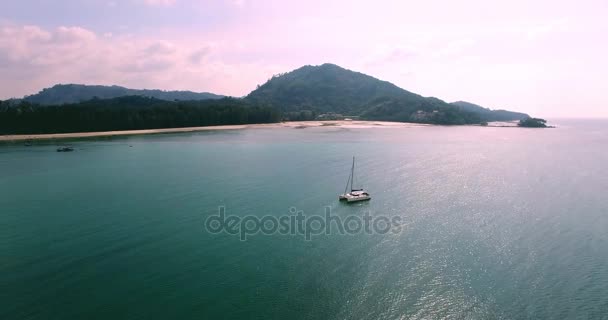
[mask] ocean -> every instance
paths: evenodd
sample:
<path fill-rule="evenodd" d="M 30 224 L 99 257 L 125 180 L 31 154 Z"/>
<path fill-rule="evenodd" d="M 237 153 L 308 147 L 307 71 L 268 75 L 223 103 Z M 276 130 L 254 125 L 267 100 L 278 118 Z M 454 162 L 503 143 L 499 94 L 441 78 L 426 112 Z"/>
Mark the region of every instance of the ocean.
<path fill-rule="evenodd" d="M 78 140 L 70 142 L 75 152 L 57 153 L 57 142 L 38 142 L 33 146 L 7 144 L 0 146 L 0 319 L 494 319 L 608 319 L 608 122 L 604 120 L 556 120 L 554 129 L 499 128 L 466 126 L 371 127 L 260 128 Z M 337 201 L 349 177 L 353 155 L 356 159 L 355 185 L 370 191 L 371 201 L 349 204 Z M 290 224 L 274 225 L 282 218 L 296 215 L 305 216 L 308 235 Z M 244 223 L 221 229 L 209 219 L 220 216 Z M 366 218 L 391 224 L 388 233 L 381 223 L 368 230 L 360 225 Z M 334 218 L 332 228 L 321 228 L 328 214 Z"/>

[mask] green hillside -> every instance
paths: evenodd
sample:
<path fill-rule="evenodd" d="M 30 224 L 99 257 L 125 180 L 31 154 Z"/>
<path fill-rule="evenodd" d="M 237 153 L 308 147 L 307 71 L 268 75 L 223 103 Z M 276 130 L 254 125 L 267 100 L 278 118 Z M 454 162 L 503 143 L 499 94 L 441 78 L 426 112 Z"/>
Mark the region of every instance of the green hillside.
<path fill-rule="evenodd" d="M 444 101 L 434 98 L 427 98 L 400 88 L 391 83 L 357 72 L 351 71 L 332 64 L 324 64 L 320 66 L 305 66 L 294 71 L 276 76 L 249 94 L 246 98 L 250 102 L 274 107 L 286 113 L 309 110 L 318 115 L 331 112 L 351 116 L 359 116 L 365 119 L 445 124 L 456 124 L 479 123 L 481 118 L 474 113 L 455 108 Z"/>
<path fill-rule="evenodd" d="M 46 88 L 36 94 L 24 97 L 25 101 L 42 105 L 57 105 L 82 102 L 95 98 L 102 99 L 108 99 L 126 96 L 142 96 L 171 101 L 178 100 L 196 100 L 219 99 L 224 97 L 210 93 L 199 93 L 188 91 L 139 90 L 116 86 L 86 85 L 74 84 L 59 84 L 50 88 Z"/>

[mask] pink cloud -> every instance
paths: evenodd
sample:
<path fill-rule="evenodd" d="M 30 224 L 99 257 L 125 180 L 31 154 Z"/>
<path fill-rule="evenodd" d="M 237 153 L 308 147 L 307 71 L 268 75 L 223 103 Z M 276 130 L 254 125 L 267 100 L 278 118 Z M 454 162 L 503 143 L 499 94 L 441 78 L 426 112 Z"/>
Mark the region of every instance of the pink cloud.
<path fill-rule="evenodd" d="M 240 96 L 255 88 L 255 84 L 262 83 L 269 75 L 284 70 L 285 66 L 275 66 L 249 62 L 234 62 L 228 63 L 222 60 L 222 52 L 225 48 L 215 43 L 202 41 L 198 39 L 184 39 L 169 41 L 145 37 L 100 35 L 81 27 L 60 27 L 53 29 L 44 29 L 37 26 L 25 26 L 7 25 L 0 28 L 0 68 L 4 76 L 0 77 L 0 97 L 5 98 L 34 93 L 43 88 L 59 83 L 114 84 L 137 88 L 155 88 L 181 90 L 208 91 L 230 95 Z"/>

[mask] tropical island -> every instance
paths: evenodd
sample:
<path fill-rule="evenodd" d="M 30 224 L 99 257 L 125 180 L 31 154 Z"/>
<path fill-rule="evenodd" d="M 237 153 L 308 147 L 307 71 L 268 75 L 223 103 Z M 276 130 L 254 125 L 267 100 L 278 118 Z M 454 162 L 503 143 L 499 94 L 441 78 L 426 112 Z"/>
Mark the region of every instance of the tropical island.
<path fill-rule="evenodd" d="M 138 90 L 115 86 L 57 85 L 30 96 L 0 102 L 0 135 L 27 134 L 44 134 L 177 128 L 208 126 L 277 123 L 283 121 L 341 120 L 347 119 L 445 125 L 483 124 L 494 121 L 520 121 L 521 127 L 546 127 L 544 120 L 531 117 L 524 113 L 501 110 L 494 110 L 463 101 L 448 103 L 438 98 L 422 96 L 398 87 L 394 84 L 331 64 L 325 64 L 318 66 L 305 66 L 287 73 L 276 75 L 243 98 L 232 98 L 205 92 L 146 90 Z"/>
<path fill-rule="evenodd" d="M 519 127 L 538 128 L 547 128 L 546 121 L 545 119 L 537 118 L 527 118 L 519 121 L 518 125 Z"/>

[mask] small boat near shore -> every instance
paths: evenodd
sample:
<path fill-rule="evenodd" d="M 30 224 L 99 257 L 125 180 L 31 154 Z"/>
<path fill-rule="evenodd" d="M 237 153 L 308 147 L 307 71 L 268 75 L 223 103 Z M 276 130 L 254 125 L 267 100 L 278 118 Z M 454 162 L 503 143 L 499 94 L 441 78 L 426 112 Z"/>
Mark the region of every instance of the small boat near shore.
<path fill-rule="evenodd" d="M 57 152 L 71 152 L 75 150 L 71 147 L 65 146 L 66 147 L 61 147 L 57 149 Z"/>
<path fill-rule="evenodd" d="M 351 169 L 351 173 L 347 181 L 344 193 L 339 196 L 339 200 L 342 201 L 351 202 L 366 201 L 372 199 L 369 193 L 363 189 L 354 189 L 354 177 L 355 161 L 355 157 L 353 157 L 353 161 Z M 349 188 L 350 184 L 350 192 L 347 192 Z"/>

